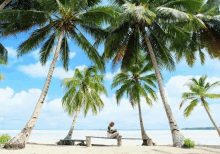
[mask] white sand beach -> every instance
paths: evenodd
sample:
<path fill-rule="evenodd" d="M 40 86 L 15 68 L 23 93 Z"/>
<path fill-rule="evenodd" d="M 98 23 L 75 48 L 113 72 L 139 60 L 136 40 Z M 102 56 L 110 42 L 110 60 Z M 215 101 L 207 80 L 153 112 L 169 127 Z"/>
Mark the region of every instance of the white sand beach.
<path fill-rule="evenodd" d="M 190 138 L 196 142 L 197 146 L 193 149 L 183 149 L 172 147 L 172 139 L 169 130 L 146 130 L 149 136 L 156 142 L 157 146 L 141 146 L 142 140 L 122 140 L 122 146 L 117 148 L 117 141 L 109 139 L 92 139 L 92 144 L 97 145 L 92 147 L 78 146 L 63 146 L 55 144 L 58 140 L 64 138 L 68 130 L 34 130 L 30 138 L 28 143 L 24 149 L 16 150 L 7 150 L 0 147 L 0 154 L 72 154 L 70 153 L 79 154 L 143 154 L 147 153 L 152 154 L 174 154 L 178 153 L 189 154 L 220 154 L 220 139 L 217 134 L 215 130 L 187 130 L 181 131 L 184 133 L 185 137 Z M 75 130 L 72 138 L 79 139 L 85 139 L 85 136 L 106 136 L 106 131 L 102 130 Z M 140 130 L 130 131 L 121 130 L 120 132 L 124 137 L 131 138 L 141 138 Z M 13 137 L 20 131 L 18 130 L 0 130 L 0 134 L 4 134 L 7 133 Z"/>
<path fill-rule="evenodd" d="M 196 148 L 192 149 L 182 149 L 169 146 L 124 146 L 120 147 L 114 146 L 95 146 L 91 147 L 79 146 L 61 146 L 49 144 L 40 144 L 28 143 L 25 149 L 15 150 L 8 150 L 1 148 L 0 151 L 1 154 L 72 154 L 70 153 L 79 154 L 148 154 L 146 153 L 153 154 L 175 154 L 179 153 L 184 154 L 220 154 L 220 146 L 208 146 L 210 147 L 202 146 L 197 146 Z"/>

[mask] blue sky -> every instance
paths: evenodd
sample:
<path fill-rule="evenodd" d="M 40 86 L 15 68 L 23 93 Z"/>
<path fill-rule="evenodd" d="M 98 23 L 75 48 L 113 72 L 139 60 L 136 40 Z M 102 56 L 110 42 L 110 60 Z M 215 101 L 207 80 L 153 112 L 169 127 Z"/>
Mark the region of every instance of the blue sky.
<path fill-rule="evenodd" d="M 41 66 L 38 55 L 39 49 L 36 49 L 17 59 L 16 56 L 16 50 L 19 44 L 29 37 L 30 32 L 13 37 L 10 37 L 0 40 L 3 45 L 9 50 L 9 62 L 8 66 L 0 65 L 0 73 L 4 74 L 6 79 L 4 82 L 0 80 L 0 129 L 22 129 L 31 115 L 37 102 L 45 81 L 53 55 L 52 55 L 45 66 Z M 191 116 L 187 119 L 183 117 L 183 110 L 179 110 L 179 105 L 181 101 L 181 94 L 186 91 L 188 91 L 187 87 L 182 86 L 192 77 L 198 77 L 204 74 L 208 74 L 210 82 L 220 81 L 220 62 L 216 58 L 215 60 L 211 59 L 206 54 L 206 62 L 204 66 L 201 66 L 199 60 L 198 60 L 193 68 L 191 68 L 183 61 L 177 65 L 176 70 L 172 72 L 169 72 L 165 70 L 162 72 L 164 79 L 164 85 L 168 98 L 170 104 L 180 128 L 187 127 L 213 127 L 204 109 L 200 106 L 198 106 Z M 74 117 L 69 116 L 62 110 L 61 101 L 64 93 L 60 85 L 60 80 L 67 77 L 72 77 L 75 68 L 84 69 L 82 68 L 92 66 L 92 63 L 85 54 L 74 42 L 70 41 L 69 43 L 71 54 L 71 58 L 69 64 L 69 71 L 65 72 L 62 68 L 62 64 L 60 60 L 57 63 L 46 99 L 37 123 L 34 129 L 57 129 L 68 130 Z M 95 116 L 90 113 L 85 119 L 81 113 L 77 121 L 75 129 L 105 129 L 110 121 L 115 121 L 116 123 L 115 127 L 122 129 L 139 129 L 139 125 L 138 112 L 137 108 L 133 109 L 125 96 L 118 107 L 116 104 L 114 93 L 116 89 L 111 90 L 110 85 L 111 85 L 113 76 L 119 71 L 118 69 L 112 70 L 111 67 L 111 63 L 106 64 L 106 75 L 104 83 L 108 91 L 108 96 L 101 95 L 101 97 L 105 104 L 105 108 L 99 114 Z M 144 124 L 146 129 L 169 129 L 167 118 L 164 111 L 162 103 L 160 99 L 151 109 L 146 105 L 142 98 L 142 109 Z M 217 124 L 220 125 L 220 115 L 218 112 L 220 107 L 219 100 L 207 100 L 210 103 L 211 113 Z M 215 88 L 212 92 L 220 93 L 220 88 Z M 103 46 L 102 45 L 99 49 L 100 54 L 103 50 Z M 92 42 L 91 38 L 88 39 Z"/>

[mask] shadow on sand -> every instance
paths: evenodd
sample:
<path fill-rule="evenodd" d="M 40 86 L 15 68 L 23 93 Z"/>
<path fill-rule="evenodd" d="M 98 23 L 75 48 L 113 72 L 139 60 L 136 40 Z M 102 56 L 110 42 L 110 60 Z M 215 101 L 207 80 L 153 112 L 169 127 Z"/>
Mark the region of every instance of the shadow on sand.
<path fill-rule="evenodd" d="M 206 147 L 216 149 L 220 149 L 220 145 L 197 145 L 197 147 Z"/>
<path fill-rule="evenodd" d="M 51 146 L 83 146 L 81 145 L 76 145 L 78 144 L 74 145 L 58 145 L 54 143 L 55 144 L 47 144 L 37 143 L 31 142 L 27 142 L 27 144 L 34 145 L 38 145 Z M 111 147 L 118 147 L 115 145 L 108 145 L 96 144 L 92 144 L 92 146 L 98 146 Z M 84 145 L 84 147 L 85 147 L 85 146 Z"/>

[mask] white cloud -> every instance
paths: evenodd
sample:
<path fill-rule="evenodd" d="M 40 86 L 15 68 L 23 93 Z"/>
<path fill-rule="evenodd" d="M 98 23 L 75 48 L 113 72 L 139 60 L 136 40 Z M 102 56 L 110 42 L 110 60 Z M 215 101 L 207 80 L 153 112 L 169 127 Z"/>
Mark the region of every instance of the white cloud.
<path fill-rule="evenodd" d="M 8 56 L 15 59 L 17 58 L 17 54 L 16 49 L 15 49 L 12 47 L 6 47 L 6 48 L 8 51 Z"/>
<path fill-rule="evenodd" d="M 18 93 L 14 93 L 14 90 L 8 87 L 4 89 L 0 89 L 0 94 L 1 96 L 0 103 L 1 109 L 0 107 L 0 112 L 2 116 L 9 116 L 13 118 L 14 118 L 20 115 L 21 113 L 25 113 L 30 114 L 34 107 L 35 107 L 36 103 L 37 102 L 41 92 L 41 90 L 37 89 L 30 89 L 26 92 L 27 91 L 22 91 Z"/>
<path fill-rule="evenodd" d="M 38 62 L 34 64 L 26 65 L 22 65 L 18 67 L 18 69 L 26 74 L 27 74 L 32 77 L 39 78 L 43 77 L 43 78 L 47 77 L 48 72 L 52 61 L 48 61 L 45 66 L 42 66 L 40 62 Z M 64 67 L 56 67 L 53 74 L 53 77 L 61 79 L 66 78 L 71 78 L 73 76 L 74 72 L 74 70 L 68 69 L 70 70 L 66 71 L 62 68 Z M 85 67 L 87 66 L 83 65 L 81 66 L 79 66 L 75 67 L 80 69 L 80 70 L 84 68 Z"/>
<path fill-rule="evenodd" d="M 101 95 L 101 99 L 104 101 L 105 106 L 101 112 L 97 115 L 92 115 L 90 111 L 85 119 L 82 113 L 79 116 L 77 120 L 76 129 L 99 129 L 107 126 L 110 121 L 115 121 L 118 129 L 139 129 L 139 119 L 138 110 L 136 106 L 134 110 L 131 106 L 127 98 L 123 98 L 119 106 L 117 106 L 115 95 L 111 97 L 106 97 L 105 95 Z M 188 91 L 187 87 L 182 87 L 188 80 L 192 76 L 175 76 L 170 79 L 165 85 L 165 89 L 167 94 L 169 103 L 172 109 L 174 115 L 178 124 L 179 128 L 188 127 L 213 127 L 213 126 L 203 106 L 198 105 L 192 113 L 188 118 L 184 118 L 183 113 L 185 106 L 186 108 L 187 102 L 183 107 L 183 109 L 179 110 L 179 105 L 182 99 L 181 96 L 183 92 Z M 13 89 L 8 87 L 4 89 L 0 89 L 0 107 L 1 105 L 0 112 L 2 117 L 6 117 L 10 119 L 16 118 L 24 120 L 25 119 L 27 120 L 31 115 L 38 100 L 41 90 L 37 89 L 31 89 L 28 91 L 22 91 L 18 93 L 14 93 Z M 68 116 L 66 112 L 63 111 L 61 99 L 60 97 L 49 102 L 46 101 L 43 106 L 37 125 L 41 125 L 41 128 L 44 129 L 57 128 L 68 129 L 72 121 L 73 117 Z M 154 103 L 153 107 L 151 108 L 146 104 L 144 98 L 141 98 L 142 113 L 145 129 L 169 129 L 168 121 L 165 112 L 161 99 Z M 218 125 L 220 124 L 220 117 L 219 113 L 220 103 L 212 103 L 215 102 L 211 100 L 207 100 L 210 104 L 210 108 L 211 114 L 213 118 Z M 215 77 L 213 78 L 208 78 L 208 81 L 212 83 L 213 82 L 220 79 Z M 210 92 L 215 92 L 220 93 L 220 89 L 217 87 Z M 14 124 L 9 121 L 5 127 L 11 123 L 12 126 Z"/>
<path fill-rule="evenodd" d="M 63 112 L 62 105 L 62 101 L 61 103 L 62 99 L 60 98 L 56 99 L 55 99 L 48 103 L 45 103 L 43 109 L 43 110 L 48 112 L 51 113 L 57 113 L 55 114 L 62 113 Z"/>
<path fill-rule="evenodd" d="M 32 56 L 37 60 L 39 60 L 40 56 L 40 49 L 38 49 L 32 52 L 31 53 Z M 76 53 L 74 52 L 70 52 L 69 57 L 71 60 L 74 56 L 75 58 Z M 52 56 L 49 58 L 52 59 L 54 54 L 55 54 L 55 48 L 54 48 L 51 54 Z"/>
<path fill-rule="evenodd" d="M 105 75 L 105 80 L 113 80 L 113 79 L 115 76 L 117 74 L 121 72 L 121 71 L 120 67 L 116 72 L 112 73 L 110 72 Z"/>
<path fill-rule="evenodd" d="M 74 56 L 75 58 L 76 53 L 74 52 L 70 52 L 69 57 L 71 60 Z"/>
<path fill-rule="evenodd" d="M 0 122 L 4 120 L 4 118 L 2 117 L 0 117 Z"/>
<path fill-rule="evenodd" d="M 40 49 L 38 49 L 32 52 L 31 53 L 32 56 L 37 60 L 39 60 L 40 56 L 39 52 L 40 54 Z"/>
<path fill-rule="evenodd" d="M 81 72 L 83 70 L 88 66 L 84 65 L 79 66 L 75 67 L 78 68 Z"/>

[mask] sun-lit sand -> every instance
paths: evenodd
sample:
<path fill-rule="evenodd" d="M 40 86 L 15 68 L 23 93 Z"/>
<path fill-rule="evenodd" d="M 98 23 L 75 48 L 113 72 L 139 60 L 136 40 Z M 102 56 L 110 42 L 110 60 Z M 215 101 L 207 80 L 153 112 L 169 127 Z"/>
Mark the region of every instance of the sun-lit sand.
<path fill-rule="evenodd" d="M 174 154 L 178 153 L 189 154 L 220 154 L 220 146 L 213 146 L 209 145 L 209 147 L 203 146 L 200 145 L 193 149 L 182 149 L 169 146 L 124 146 L 120 147 L 114 146 L 95 146 L 91 147 L 79 146 L 61 146 L 50 144 L 42 144 L 28 143 L 25 149 L 15 150 L 8 150 L 1 148 L 0 149 L 0 154 L 72 154 L 70 153 L 77 154 L 147 154 L 145 153 L 154 154 Z"/>
<path fill-rule="evenodd" d="M 0 154 L 148 154 L 174 154 L 178 153 L 189 154 L 220 154 L 220 138 L 215 130 L 206 130 L 202 131 L 194 130 L 186 130 L 182 131 L 186 138 L 190 138 L 195 141 L 198 146 L 195 147 L 195 149 L 184 149 L 176 148 L 171 146 L 172 142 L 172 138 L 169 130 L 147 130 L 148 134 L 158 146 L 147 147 L 149 146 L 140 146 L 143 142 L 140 140 L 122 140 L 122 147 L 117 147 L 117 141 L 109 139 L 92 139 L 92 144 L 99 145 L 99 146 L 86 147 L 84 146 L 61 146 L 54 144 L 60 139 L 64 138 L 68 132 L 68 130 L 34 130 L 27 144 L 25 149 L 17 150 L 6 150 L 0 147 Z M 106 136 L 106 130 L 75 130 L 72 138 L 79 139 L 85 139 L 85 136 Z M 132 138 L 141 138 L 140 130 L 134 131 L 127 131 L 119 130 L 123 137 Z M 19 130 L 0 130 L 0 134 L 8 133 L 13 137 L 21 131 Z"/>

